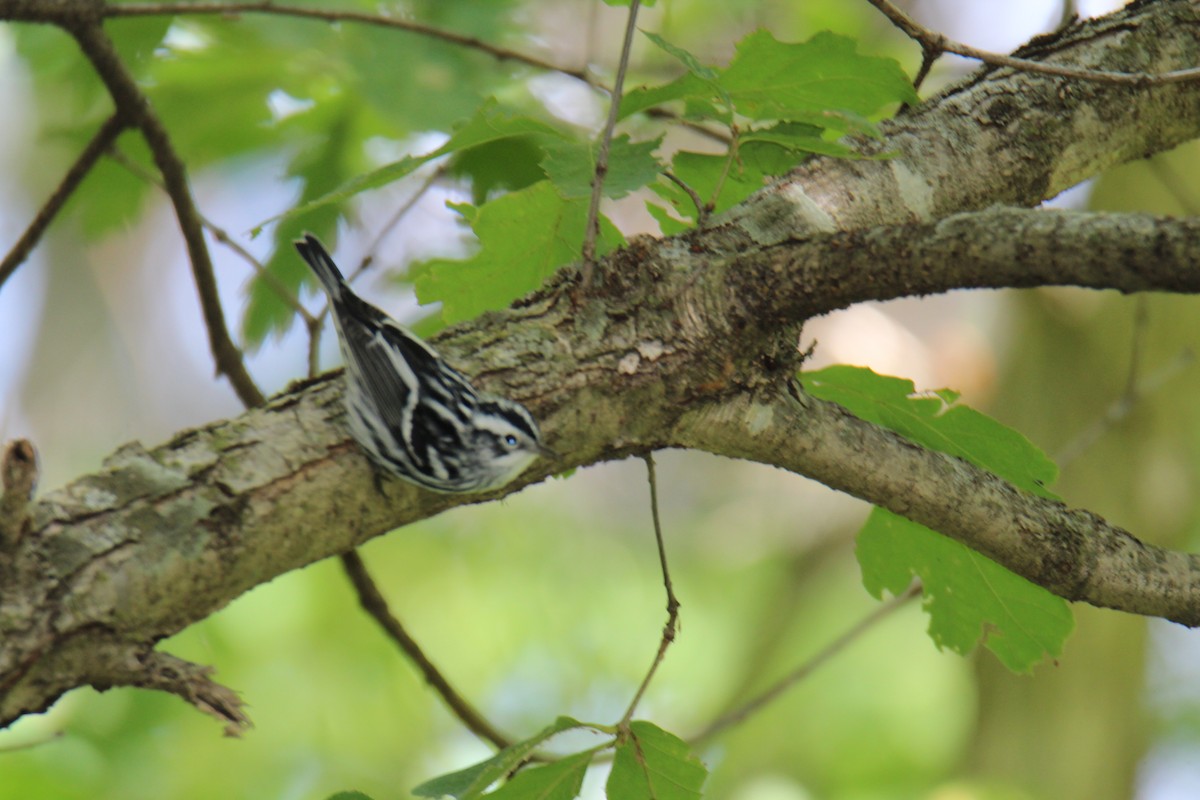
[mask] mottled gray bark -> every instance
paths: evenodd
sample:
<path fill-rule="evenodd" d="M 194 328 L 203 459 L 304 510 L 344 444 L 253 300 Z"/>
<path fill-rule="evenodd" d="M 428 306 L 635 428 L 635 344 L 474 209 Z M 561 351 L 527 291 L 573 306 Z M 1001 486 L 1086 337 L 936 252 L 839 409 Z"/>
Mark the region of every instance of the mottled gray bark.
<path fill-rule="evenodd" d="M 569 270 L 514 307 L 442 333 L 436 345 L 482 384 L 527 402 L 565 462 L 537 465 L 525 478 L 660 447 L 692 447 L 777 464 L 892 509 L 954 536 L 1065 597 L 1200 625 L 1200 570 L 1195 558 L 1146 546 L 1094 515 L 1030 496 L 966 462 L 929 452 L 814 398 L 796 398 L 786 388 L 798 364 L 795 330 L 805 318 L 856 302 L 969 287 L 1062 284 L 1185 292 L 1200 290 L 1200 230 L 1194 222 L 1139 215 L 1094 215 L 988 208 L 997 203 L 1028 207 L 1113 164 L 1169 148 L 1200 134 L 1200 91 L 1190 84 L 1128 87 L 985 69 L 885 128 L 885 139 L 870 146 L 898 157 L 873 161 L 814 161 L 699 231 L 661 241 L 642 237 L 598 266 L 594 285 L 583 292 Z M 367 463 L 340 424 L 340 378 L 327 376 L 289 389 L 262 408 L 191 431 L 150 450 L 132 444 L 112 456 L 105 468 L 31 504 L 17 544 L 0 553 L 0 725 L 43 708 L 74 686 L 143 685 L 175 692 L 237 725 L 242 719 L 236 700 L 199 669 L 154 651 L 155 643 L 213 612 L 256 584 L 462 502 L 389 481 L 377 489 Z M 1112 70 L 1161 72 L 1200 64 L 1200 9 L 1183 0 L 1142 3 L 1033 46 L 1026 55 Z"/>

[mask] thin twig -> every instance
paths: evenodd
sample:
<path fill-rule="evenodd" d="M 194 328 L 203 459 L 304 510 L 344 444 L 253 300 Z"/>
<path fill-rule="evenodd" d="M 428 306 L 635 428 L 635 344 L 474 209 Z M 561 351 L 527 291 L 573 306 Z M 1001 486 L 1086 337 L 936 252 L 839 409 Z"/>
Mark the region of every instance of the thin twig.
<path fill-rule="evenodd" d="M 119 112 L 109 117 L 97 131 L 47 200 L 39 210 L 25 231 L 0 263 L 0 288 L 25 260 L 40 240 L 45 231 L 61 209 L 99 159 L 128 125 Z"/>
<path fill-rule="evenodd" d="M 924 50 L 939 53 L 946 52 L 981 61 L 993 66 L 1010 68 L 1019 71 L 1040 73 L 1067 78 L 1097 82 L 1140 86 L 1159 85 L 1200 80 L 1200 67 L 1196 67 L 1159 74 L 1114 72 L 1064 66 L 1014 57 L 982 50 L 950 39 L 939 33 L 934 32 L 915 22 L 889 0 L 867 0 L 907 36 L 917 42 Z"/>
<path fill-rule="evenodd" d="M 400 622 L 390 611 L 386 602 L 356 551 L 351 551 L 341 555 L 342 564 L 358 595 L 359 602 L 365 611 L 370 614 L 420 671 L 425 679 L 435 690 L 454 714 L 476 735 L 490 742 L 499 749 L 507 747 L 513 742 L 499 732 L 456 691 L 422 651 L 416 641 L 409 635 Z"/>
<path fill-rule="evenodd" d="M 708 218 L 712 208 L 708 206 L 693 188 L 669 170 L 663 170 L 661 174 L 666 178 L 679 187 L 690 197 L 693 202 L 697 212 L 697 228 L 702 229 L 706 227 Z"/>
<path fill-rule="evenodd" d="M 431 172 L 422 184 L 393 214 L 389 219 L 379 230 L 372 241 L 357 268 L 348 275 L 347 281 L 352 282 L 370 267 L 376 256 L 383 240 L 412 210 L 416 205 L 437 182 L 443 178 L 448 170 L 448 162 L 444 162 Z M 328 311 L 327 305 L 321 316 Z"/>
<path fill-rule="evenodd" d="M 1078 12 L 1074 0 L 1064 0 L 1062 1 L 1057 29 L 1062 29 L 1067 27 L 1073 23 L 1078 17 Z"/>
<path fill-rule="evenodd" d="M 610 97 L 610 106 L 596 158 L 596 163 L 582 251 L 582 271 L 581 282 L 584 287 L 590 286 L 595 256 L 596 243 L 599 227 L 599 208 L 603 190 L 603 185 L 608 167 L 608 157 L 613 133 L 618 117 L 624 82 L 629 62 L 638 11 L 640 7 L 640 0 L 631 0 L 623 42 L 614 85 Z"/>
<path fill-rule="evenodd" d="M 1106 411 L 1055 455 L 1055 460 L 1061 470 L 1077 459 L 1100 439 L 1105 433 L 1125 419 L 1133 410 L 1138 402 L 1156 391 L 1195 362 L 1196 356 L 1191 350 L 1185 348 L 1158 370 L 1137 383 L 1132 389 L 1128 388 L 1112 402 Z"/>
<path fill-rule="evenodd" d="M 231 339 L 226 325 L 211 261 L 197 211 L 189 189 L 185 165 L 175 151 L 165 127 L 154 113 L 149 102 L 118 55 L 100 20 L 88 19 L 69 29 L 110 93 L 118 113 L 138 127 L 151 151 L 173 205 L 188 252 L 213 355 L 218 373 L 226 376 L 244 405 L 252 407 L 261 405 L 265 399 L 247 371 L 240 352 Z"/>
<path fill-rule="evenodd" d="M 239 243 L 224 229 L 212 221 L 197 209 L 197 215 L 201 224 L 213 237 L 219 243 L 229 248 L 251 267 L 257 277 L 263 281 L 285 304 L 299 315 L 307 325 L 316 321 L 312 314 L 300 303 L 298 299 L 279 278 L 268 270 L 265 265 Z M 165 191 L 165 186 L 159 178 L 118 149 L 113 148 L 108 154 L 111 159 L 135 176 Z"/>
<path fill-rule="evenodd" d="M 317 19 L 329 22 L 353 22 L 403 30 L 482 52 L 500 60 L 513 61 L 542 70 L 558 72 L 587 82 L 585 71 L 567 69 L 519 52 L 496 46 L 475 37 L 450 31 L 395 17 L 345 10 L 336 10 L 276 3 L 271 0 L 258 0 L 253 2 L 137 3 L 105 4 L 103 13 L 105 17 L 204 15 L 235 15 L 243 13 L 257 13 Z"/>
<path fill-rule="evenodd" d="M 656 474 L 652 452 L 642 456 L 647 466 L 652 516 L 664 586 L 666 594 L 668 619 L 664 626 L 661 641 L 651 666 L 641 683 L 617 727 L 621 728 L 628 724 L 638 705 L 661 663 L 669 646 L 674 640 L 677 631 L 679 603 L 674 593 L 669 571 L 659 514 Z"/>
<path fill-rule="evenodd" d="M 690 740 L 693 745 L 707 740 L 724 730 L 743 721 L 782 694 L 799 681 L 805 678 L 872 628 L 922 592 L 922 585 L 915 581 L 906 591 L 877 607 L 869 614 L 811 658 L 763 692 L 741 706 L 721 716 Z"/>

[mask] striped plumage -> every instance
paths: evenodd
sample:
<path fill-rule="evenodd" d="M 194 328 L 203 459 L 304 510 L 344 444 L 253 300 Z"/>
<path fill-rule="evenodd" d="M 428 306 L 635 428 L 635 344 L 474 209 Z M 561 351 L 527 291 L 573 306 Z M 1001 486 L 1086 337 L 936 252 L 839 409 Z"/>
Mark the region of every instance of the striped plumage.
<path fill-rule="evenodd" d="M 376 464 L 389 473 L 438 492 L 481 492 L 505 486 L 541 455 L 554 456 L 542 443 L 537 423 L 523 406 L 506 398 L 480 394 L 463 375 L 447 364 L 432 348 L 380 310 L 355 295 L 320 241 L 309 233 L 294 245 L 311 267 L 328 295 L 346 368 L 347 387 L 346 404 L 351 433 Z"/>

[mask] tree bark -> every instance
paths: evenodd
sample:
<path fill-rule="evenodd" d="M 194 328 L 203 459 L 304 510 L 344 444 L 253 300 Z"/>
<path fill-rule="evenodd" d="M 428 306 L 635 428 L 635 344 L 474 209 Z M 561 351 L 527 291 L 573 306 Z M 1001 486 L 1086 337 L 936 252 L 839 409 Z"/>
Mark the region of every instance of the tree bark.
<path fill-rule="evenodd" d="M 1144 544 L 1095 515 L 1029 495 L 970 464 L 915 445 L 790 387 L 800 361 L 795 336 L 804 319 L 857 302 L 970 287 L 1062 284 L 1188 292 L 1200 290 L 1200 230 L 1195 222 L 1140 215 L 1093 215 L 989 208 L 997 203 L 1029 207 L 1112 165 L 1173 147 L 1200 134 L 1200 95 L 1191 84 L 1119 86 L 985 68 L 884 128 L 884 139 L 862 145 L 881 160 L 814 160 L 700 230 L 660 241 L 641 237 L 600 264 L 588 291 L 568 269 L 512 308 L 443 332 L 436 346 L 484 386 L 527 402 L 565 461 L 540 465 L 502 493 L 465 499 L 433 495 L 394 481 L 379 485 L 339 419 L 341 380 L 329 375 L 291 387 L 259 409 L 182 434 L 151 450 L 132 444 L 112 455 L 103 468 L 34 503 L 20 543 L 0 556 L 0 725 L 45 708 L 73 686 L 145 685 L 178 693 L 235 725 L 244 723 L 237 701 L 197 668 L 153 651 L 156 642 L 217 610 L 251 587 L 456 504 L 488 500 L 559 470 L 664 447 L 690 447 L 777 464 L 892 509 L 954 536 L 1064 597 L 1200 625 L 1200 561 Z M 1159 0 L 1037 40 L 1024 56 L 1114 71 L 1159 73 L 1200 64 L 1200 8 L 1185 0 Z"/>

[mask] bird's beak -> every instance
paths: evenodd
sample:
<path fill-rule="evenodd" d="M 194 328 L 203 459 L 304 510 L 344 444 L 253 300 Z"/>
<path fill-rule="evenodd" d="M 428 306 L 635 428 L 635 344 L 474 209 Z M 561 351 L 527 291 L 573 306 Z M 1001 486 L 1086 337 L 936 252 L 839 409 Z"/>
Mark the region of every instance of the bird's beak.
<path fill-rule="evenodd" d="M 561 459 L 561 456 L 555 451 L 543 445 L 539 444 L 538 447 L 538 451 L 541 456 L 550 460 L 557 461 Z"/>

